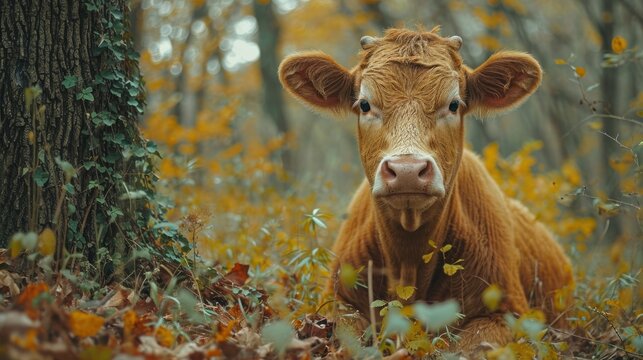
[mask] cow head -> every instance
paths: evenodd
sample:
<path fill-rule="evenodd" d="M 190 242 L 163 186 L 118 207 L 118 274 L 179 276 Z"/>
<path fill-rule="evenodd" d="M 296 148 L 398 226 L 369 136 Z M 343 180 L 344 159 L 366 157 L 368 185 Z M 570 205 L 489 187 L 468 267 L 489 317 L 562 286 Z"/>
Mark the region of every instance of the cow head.
<path fill-rule="evenodd" d="M 463 40 L 459 36 L 441 37 L 435 28 L 432 32 L 389 29 L 383 38 L 362 37 L 361 44 L 360 63 L 351 70 L 345 69 L 328 56 L 320 52 L 301 53 L 287 57 L 279 68 L 280 81 L 291 94 L 318 110 L 336 112 L 353 111 L 358 117 L 358 141 L 362 163 L 378 207 L 388 218 L 397 222 L 407 231 L 415 231 L 430 218 L 427 213 L 440 211 L 452 189 L 463 151 L 464 129 L 463 116 L 472 112 L 483 114 L 498 112 L 518 105 L 535 91 L 541 80 L 541 70 L 537 61 L 527 54 L 514 52 L 502 52 L 494 55 L 474 71 L 464 66 L 458 52 Z"/>

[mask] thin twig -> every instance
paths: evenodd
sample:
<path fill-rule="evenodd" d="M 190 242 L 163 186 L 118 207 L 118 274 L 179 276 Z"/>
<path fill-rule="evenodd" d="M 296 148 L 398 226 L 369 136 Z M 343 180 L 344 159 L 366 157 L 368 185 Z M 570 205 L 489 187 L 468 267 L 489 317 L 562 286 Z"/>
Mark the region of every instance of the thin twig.
<path fill-rule="evenodd" d="M 594 113 L 589 115 L 575 125 L 563 135 L 563 139 L 564 138 L 571 134 L 575 130 L 590 120 L 597 118 L 606 118 L 623 121 L 630 123 L 634 125 L 643 126 L 643 123 L 623 116 L 619 116 L 615 115 L 600 113 Z"/>
<path fill-rule="evenodd" d="M 374 302 L 373 287 L 373 261 L 369 259 L 368 266 L 368 287 L 369 307 L 371 326 L 373 346 L 376 348 L 378 347 L 376 328 L 375 314 L 375 310 L 373 306 L 370 305 Z"/>
<path fill-rule="evenodd" d="M 629 356 L 633 358 L 643 360 L 643 356 L 639 355 L 640 354 L 633 353 L 625 349 L 613 344 L 592 339 L 582 336 L 574 334 L 575 333 L 566 332 L 562 330 L 550 327 L 549 326 L 549 330 L 552 330 L 568 336 L 574 337 L 583 340 L 591 342 L 597 344 L 605 345 L 616 349 L 625 352 Z"/>
<path fill-rule="evenodd" d="M 597 313 L 606 320 L 615 333 L 619 339 L 623 348 L 627 347 L 626 346 L 624 339 L 623 339 L 618 331 L 611 321 L 607 316 L 605 312 L 598 309 L 594 307 L 589 307 L 589 309 Z"/>

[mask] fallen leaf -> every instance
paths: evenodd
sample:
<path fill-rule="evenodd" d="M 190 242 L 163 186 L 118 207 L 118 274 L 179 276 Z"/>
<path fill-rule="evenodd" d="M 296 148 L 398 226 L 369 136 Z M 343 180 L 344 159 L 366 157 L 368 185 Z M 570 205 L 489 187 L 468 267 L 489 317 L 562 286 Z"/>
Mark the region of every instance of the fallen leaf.
<path fill-rule="evenodd" d="M 232 269 L 226 274 L 224 278 L 232 283 L 237 286 L 242 286 L 246 282 L 249 277 L 248 273 L 249 265 L 235 263 Z"/>
<path fill-rule="evenodd" d="M 99 316 L 81 311 L 76 310 L 69 313 L 69 323 L 72 333 L 78 337 L 88 337 L 96 335 L 102 328 L 105 321 L 105 319 Z"/>

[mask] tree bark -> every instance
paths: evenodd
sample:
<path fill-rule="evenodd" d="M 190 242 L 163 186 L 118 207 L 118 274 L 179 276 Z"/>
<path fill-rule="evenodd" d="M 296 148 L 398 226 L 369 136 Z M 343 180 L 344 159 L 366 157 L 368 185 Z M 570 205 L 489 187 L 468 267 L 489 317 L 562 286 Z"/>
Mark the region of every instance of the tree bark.
<path fill-rule="evenodd" d="M 281 85 L 279 81 L 277 71 L 279 64 L 279 60 L 277 52 L 280 38 L 280 28 L 278 20 L 271 3 L 258 0 L 253 1 L 254 12 L 258 27 L 258 45 L 260 49 L 260 68 L 262 77 L 263 93 L 263 107 L 265 112 L 272 120 L 281 134 L 286 135 L 289 130 L 289 126 L 284 109 L 283 92 L 276 89 L 281 89 Z M 292 171 L 293 166 L 290 151 L 285 147 L 282 152 L 282 162 L 285 170 Z"/>
<path fill-rule="evenodd" d="M 58 240 L 57 258 L 62 257 L 62 244 L 68 251 L 84 253 L 90 261 L 97 258 L 98 248 L 107 248 L 112 259 L 116 249 L 122 251 L 141 239 L 146 202 L 140 199 L 153 194 L 150 155 L 156 151 L 144 144 L 137 127 L 137 119 L 145 104 L 137 59 L 127 27 L 128 11 L 125 0 L 7 0 L 0 2 L 0 191 L 0 246 L 5 246 L 13 234 L 19 231 L 40 231 L 45 228 L 53 228 Z M 71 163 L 77 175 L 65 177 L 60 160 Z M 137 190 L 145 191 L 146 195 L 131 196 Z"/>

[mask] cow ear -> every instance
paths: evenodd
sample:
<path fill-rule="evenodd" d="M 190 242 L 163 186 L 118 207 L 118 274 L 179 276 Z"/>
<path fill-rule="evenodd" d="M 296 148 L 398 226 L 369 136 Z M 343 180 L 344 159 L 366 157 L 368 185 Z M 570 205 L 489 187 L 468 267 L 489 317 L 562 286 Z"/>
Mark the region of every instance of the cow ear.
<path fill-rule="evenodd" d="M 519 105 L 529 97 L 538 87 L 542 78 L 542 71 L 538 62 L 530 55 L 518 52 L 501 52 L 493 55 L 485 62 L 473 71 L 465 67 L 467 95 L 467 109 L 482 115 L 493 114 L 508 110 Z"/>
<path fill-rule="evenodd" d="M 337 63 L 329 56 L 321 52 L 307 52 L 289 56 L 282 61 L 279 68 L 279 78 L 285 89 L 296 98 L 303 101 L 318 110 L 330 110 L 334 112 L 341 112 L 350 110 L 354 100 L 353 77 L 349 71 Z"/>

